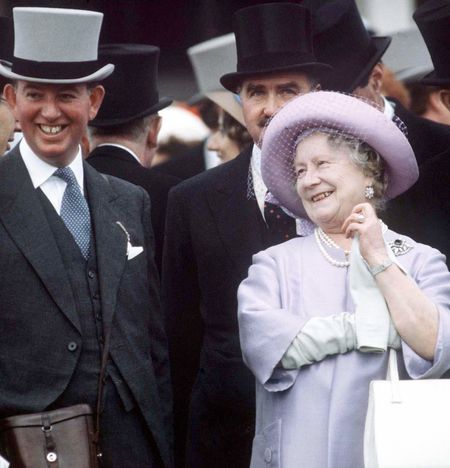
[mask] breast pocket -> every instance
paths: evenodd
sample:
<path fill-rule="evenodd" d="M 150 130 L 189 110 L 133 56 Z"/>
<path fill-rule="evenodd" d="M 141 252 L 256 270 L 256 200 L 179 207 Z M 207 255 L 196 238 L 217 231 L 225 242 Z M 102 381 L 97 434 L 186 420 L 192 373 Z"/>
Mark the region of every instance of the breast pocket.
<path fill-rule="evenodd" d="M 251 468 L 281 468 L 281 420 L 280 418 L 266 427 L 254 437 L 252 449 Z"/>

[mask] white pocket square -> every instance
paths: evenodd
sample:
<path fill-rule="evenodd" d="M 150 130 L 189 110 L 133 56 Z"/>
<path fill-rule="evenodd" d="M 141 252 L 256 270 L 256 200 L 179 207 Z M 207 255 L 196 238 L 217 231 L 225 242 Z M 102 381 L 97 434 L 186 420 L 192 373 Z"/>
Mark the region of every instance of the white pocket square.
<path fill-rule="evenodd" d="M 0 468 L 8 468 L 10 465 L 8 461 L 1 456 L 0 457 Z"/>
<path fill-rule="evenodd" d="M 128 243 L 127 246 L 127 256 L 128 260 L 135 258 L 135 257 L 143 252 L 143 247 L 141 246 L 132 246 L 131 243 Z"/>

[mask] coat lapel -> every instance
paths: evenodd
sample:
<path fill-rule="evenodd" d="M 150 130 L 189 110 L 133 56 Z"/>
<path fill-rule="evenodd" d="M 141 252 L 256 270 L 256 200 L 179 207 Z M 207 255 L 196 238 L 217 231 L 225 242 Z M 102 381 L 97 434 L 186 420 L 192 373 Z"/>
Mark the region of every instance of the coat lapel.
<path fill-rule="evenodd" d="M 127 238 L 123 230 L 116 223 L 121 221 L 116 205 L 118 196 L 111 187 L 107 177 L 100 174 L 85 162 L 84 169 L 86 185 L 93 224 L 96 247 L 97 260 L 103 319 L 106 327 L 111 324 L 116 304 L 118 287 L 127 261 Z"/>
<path fill-rule="evenodd" d="M 70 283 L 58 248 L 44 212 L 25 165 L 17 148 L 10 156 L 5 156 L 0 169 L 0 220 L 9 234 L 42 281 L 45 287 L 57 305 L 77 329 L 81 330 Z"/>
<path fill-rule="evenodd" d="M 263 220 L 257 204 L 256 200 L 247 196 L 250 159 L 251 155 L 251 148 L 240 154 L 237 158 L 223 167 L 224 171 L 220 183 L 213 187 L 208 187 L 207 192 L 208 202 L 212 211 L 222 241 L 238 269 L 245 269 L 244 273 L 246 274 L 248 266 L 251 262 L 251 258 L 253 254 L 264 248 L 264 241 L 262 229 L 263 225 Z"/>

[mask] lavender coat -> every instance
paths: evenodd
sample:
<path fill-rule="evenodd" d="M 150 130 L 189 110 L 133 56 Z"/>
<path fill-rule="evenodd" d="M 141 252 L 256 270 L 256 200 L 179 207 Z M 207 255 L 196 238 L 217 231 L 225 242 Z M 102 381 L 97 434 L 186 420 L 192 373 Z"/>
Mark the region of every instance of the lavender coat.
<path fill-rule="evenodd" d="M 245 362 L 256 376 L 256 434 L 253 442 L 251 468 L 363 468 L 363 436 L 370 380 L 386 378 L 388 353 L 378 354 L 364 354 L 357 351 L 328 357 L 322 361 L 298 370 L 285 370 L 276 367 L 294 338 L 311 317 L 355 311 L 350 293 L 348 268 L 339 268 L 328 263 L 320 252 L 313 236 L 294 239 L 256 254 L 248 276 L 241 284 L 238 292 L 240 337 Z M 399 359 L 401 378 L 439 378 L 450 366 L 450 274 L 445 264 L 445 257 L 436 250 L 388 230 L 385 236 L 388 242 L 401 238 L 413 248 L 396 258 L 439 309 L 439 332 L 433 363 L 424 360 L 402 342 L 403 359 Z M 336 259 L 336 249 L 329 248 L 329 253 Z"/>

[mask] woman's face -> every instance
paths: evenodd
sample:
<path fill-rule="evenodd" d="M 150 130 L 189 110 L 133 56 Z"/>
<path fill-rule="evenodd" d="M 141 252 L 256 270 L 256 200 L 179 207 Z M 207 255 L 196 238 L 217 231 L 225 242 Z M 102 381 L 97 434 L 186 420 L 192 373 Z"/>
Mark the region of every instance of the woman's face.
<path fill-rule="evenodd" d="M 222 162 L 225 162 L 233 159 L 240 153 L 241 149 L 236 141 L 232 139 L 227 135 L 226 131 L 223 126 L 223 110 L 219 116 L 219 128 L 209 137 L 208 141 L 207 148 L 212 151 L 216 151 L 218 155 Z"/>
<path fill-rule="evenodd" d="M 366 202 L 364 195 L 365 186 L 372 184 L 373 179 L 364 175 L 361 169 L 350 160 L 350 150 L 344 146 L 337 148 L 330 146 L 327 140 L 327 135 L 320 133 L 314 133 L 300 142 L 297 147 L 294 165 L 297 176 L 296 188 L 305 209 L 311 220 L 323 229 L 332 232 L 340 232 L 340 228 L 356 204 Z"/>

